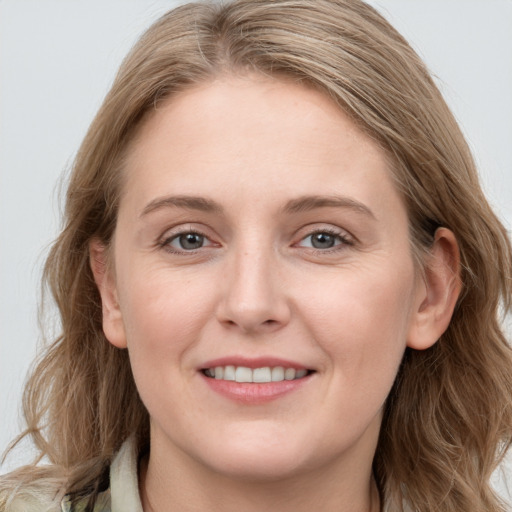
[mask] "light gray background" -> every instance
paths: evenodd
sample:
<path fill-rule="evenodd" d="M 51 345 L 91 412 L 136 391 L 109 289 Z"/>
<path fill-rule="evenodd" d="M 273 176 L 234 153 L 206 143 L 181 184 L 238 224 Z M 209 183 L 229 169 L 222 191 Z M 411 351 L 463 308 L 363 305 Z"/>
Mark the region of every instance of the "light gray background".
<path fill-rule="evenodd" d="M 0 0 L 0 452 L 20 429 L 19 407 L 22 385 L 39 340 L 37 317 L 38 290 L 41 268 L 48 245 L 58 231 L 60 206 L 57 184 L 63 172 L 67 170 L 91 120 L 110 84 L 118 65 L 137 37 L 150 23 L 179 2 L 170 0 Z M 373 0 L 373 4 L 406 36 L 426 61 L 462 126 L 474 151 L 488 196 L 509 228 L 512 217 L 512 0 Z M 1 468 L 3 473 L 28 458 L 30 450 L 27 446 Z"/>

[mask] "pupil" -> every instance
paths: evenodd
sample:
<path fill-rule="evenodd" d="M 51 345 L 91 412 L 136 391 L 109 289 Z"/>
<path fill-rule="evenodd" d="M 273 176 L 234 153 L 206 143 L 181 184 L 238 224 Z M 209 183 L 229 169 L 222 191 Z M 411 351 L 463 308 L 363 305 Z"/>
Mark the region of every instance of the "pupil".
<path fill-rule="evenodd" d="M 179 242 L 183 249 L 191 250 L 200 248 L 203 244 L 203 236 L 196 233 L 190 233 L 179 236 Z"/>
<path fill-rule="evenodd" d="M 330 248 L 334 246 L 335 241 L 333 236 L 326 233 L 315 233 L 312 238 L 312 243 L 313 247 L 321 249 Z"/>

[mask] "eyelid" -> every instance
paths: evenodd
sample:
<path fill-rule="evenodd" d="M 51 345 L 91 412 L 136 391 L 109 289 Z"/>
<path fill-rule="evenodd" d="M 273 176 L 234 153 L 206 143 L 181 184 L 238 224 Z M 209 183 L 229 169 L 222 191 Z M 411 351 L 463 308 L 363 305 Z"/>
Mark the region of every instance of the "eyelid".
<path fill-rule="evenodd" d="M 207 234 L 207 230 L 199 228 L 192 223 L 185 224 L 182 224 L 166 229 L 162 235 L 158 239 L 156 243 L 156 247 L 166 250 L 171 253 L 178 254 L 194 254 L 203 249 L 218 245 L 221 245 L 214 241 L 212 236 Z M 181 236 L 189 233 L 200 235 L 209 243 L 197 249 L 188 250 L 172 247 L 171 242 Z"/>
<path fill-rule="evenodd" d="M 325 233 L 343 238 L 353 240 L 355 243 L 356 238 L 347 230 L 338 226 L 321 223 L 316 223 L 305 226 L 297 231 L 297 237 L 301 240 L 310 236 L 317 233 Z"/>
<path fill-rule="evenodd" d="M 155 244 L 158 248 L 163 248 L 172 253 L 189 254 L 193 254 L 203 249 L 223 245 L 216 241 L 215 237 L 209 234 L 210 229 L 204 229 L 192 223 L 186 223 L 167 228 L 157 240 Z M 296 238 L 296 242 L 291 245 L 323 253 L 340 250 L 347 246 L 351 246 L 357 244 L 357 239 L 350 233 L 346 230 L 337 226 L 315 223 L 315 224 L 302 227 L 297 233 Z M 197 234 L 204 238 L 207 243 L 201 247 L 194 249 L 185 249 L 175 248 L 171 246 L 171 242 L 179 237 L 189 233 Z M 318 233 L 325 233 L 337 238 L 338 242 L 332 247 L 323 249 L 301 245 L 304 240 Z"/>
<path fill-rule="evenodd" d="M 299 230 L 298 241 L 293 245 L 297 247 L 301 247 L 305 249 L 322 253 L 334 252 L 342 250 L 348 246 L 353 246 L 358 241 L 348 231 L 340 227 L 320 225 L 317 224 L 315 227 L 311 226 Z M 337 238 L 339 242 L 334 245 L 334 246 L 324 249 L 301 245 L 303 241 L 314 235 L 320 233 L 324 233 Z"/>
<path fill-rule="evenodd" d="M 168 238 L 166 243 L 170 245 L 177 250 L 185 252 L 190 252 L 214 245 L 212 241 L 208 237 L 197 231 L 188 231 L 176 234 Z M 201 238 L 203 242 L 202 246 L 196 249 L 182 249 L 178 247 L 174 247 L 172 244 L 176 241 L 182 239 L 180 238 L 185 235 L 196 235 Z"/>

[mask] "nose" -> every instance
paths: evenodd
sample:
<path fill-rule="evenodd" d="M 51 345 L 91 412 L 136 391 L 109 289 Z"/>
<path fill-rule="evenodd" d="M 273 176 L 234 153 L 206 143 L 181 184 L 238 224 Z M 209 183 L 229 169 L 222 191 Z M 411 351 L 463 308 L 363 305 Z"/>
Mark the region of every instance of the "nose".
<path fill-rule="evenodd" d="M 217 315 L 218 321 L 227 327 L 239 329 L 244 333 L 253 334 L 271 333 L 280 329 L 289 323 L 291 313 L 290 306 L 276 260 L 272 255 L 272 251 L 264 251 L 260 249 L 242 251 L 231 259 L 227 268 L 225 279 L 222 289 L 222 297 L 218 304 Z"/>

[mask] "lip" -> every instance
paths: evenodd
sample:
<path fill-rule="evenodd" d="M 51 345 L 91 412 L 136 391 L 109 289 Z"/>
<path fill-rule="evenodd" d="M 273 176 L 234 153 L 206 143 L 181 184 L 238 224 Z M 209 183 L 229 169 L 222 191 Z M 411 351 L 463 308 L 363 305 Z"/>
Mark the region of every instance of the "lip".
<path fill-rule="evenodd" d="M 197 370 L 207 386 L 216 393 L 232 401 L 249 405 L 256 405 L 271 402 L 300 389 L 310 381 L 315 372 L 311 372 L 304 377 L 296 380 L 262 383 L 242 383 L 211 378 L 202 373 L 207 369 L 222 366 L 241 366 L 253 369 L 257 368 L 281 366 L 287 368 L 314 370 L 297 362 L 273 357 L 248 358 L 236 356 L 231 356 L 210 360 L 205 363 Z"/>
<path fill-rule="evenodd" d="M 262 383 L 241 383 L 234 381 L 228 381 L 215 379 L 200 373 L 201 376 L 210 389 L 224 397 L 236 402 L 247 404 L 262 404 L 273 401 L 300 389 L 311 380 L 313 373 L 296 380 Z"/>
<path fill-rule="evenodd" d="M 213 368 L 219 366 L 226 366 L 230 365 L 235 366 L 241 366 L 253 369 L 267 367 L 275 367 L 280 366 L 284 368 L 293 368 L 297 370 L 305 369 L 309 370 L 313 370 L 313 368 L 307 367 L 300 363 L 279 358 L 262 356 L 257 358 L 248 358 L 237 356 L 229 356 L 207 361 L 197 369 L 200 370 L 205 370 L 209 368 Z"/>

